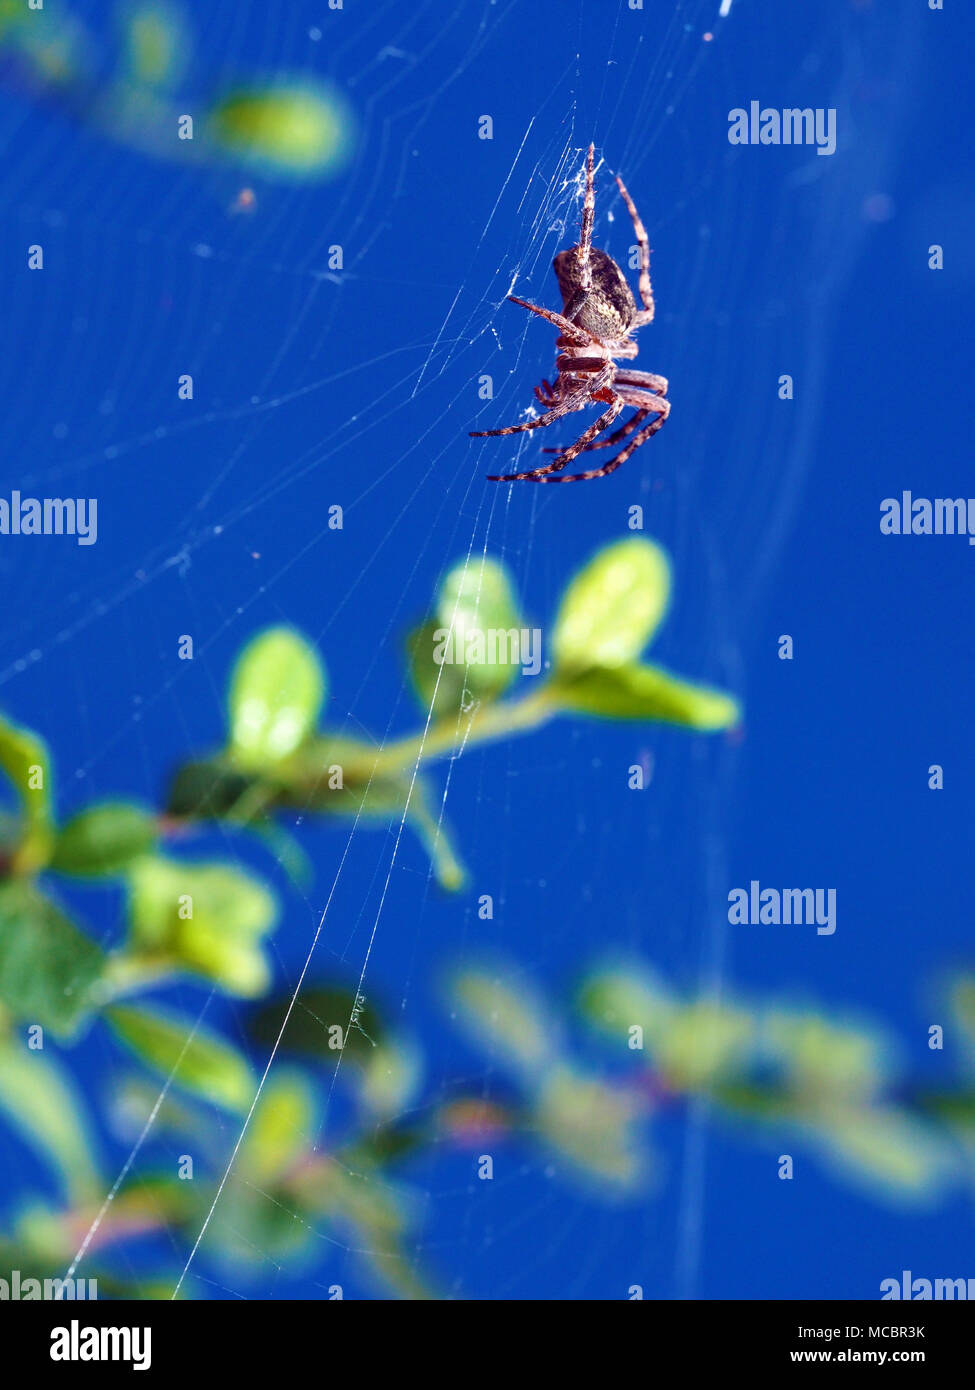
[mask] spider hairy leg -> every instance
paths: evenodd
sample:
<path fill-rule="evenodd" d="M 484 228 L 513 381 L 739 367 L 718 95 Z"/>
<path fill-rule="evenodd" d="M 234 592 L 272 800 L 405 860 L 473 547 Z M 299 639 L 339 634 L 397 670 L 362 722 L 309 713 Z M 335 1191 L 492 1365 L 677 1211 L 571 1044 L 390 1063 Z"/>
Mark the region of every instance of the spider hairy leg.
<path fill-rule="evenodd" d="M 612 432 L 605 440 L 597 441 L 587 444 L 581 452 L 587 452 L 615 446 L 630 435 L 647 417 L 652 411 L 648 408 L 644 407 L 637 410 L 632 418 L 622 426 Z M 562 452 L 558 447 L 547 447 L 542 451 L 553 455 Z"/>
<path fill-rule="evenodd" d="M 589 397 L 588 388 L 582 392 L 567 396 L 552 409 L 545 412 L 537 418 L 514 425 L 486 431 L 469 431 L 469 437 L 493 437 L 531 430 L 547 426 L 563 416 L 580 408 Z"/>
<path fill-rule="evenodd" d="M 588 302 L 593 286 L 592 260 L 591 251 L 594 214 L 594 144 L 590 143 L 587 156 L 586 186 L 584 198 L 579 244 L 575 249 L 575 256 L 578 269 L 578 287 L 575 293 L 563 306 L 564 317 L 571 320 L 578 315 Z"/>
<path fill-rule="evenodd" d="M 610 402 L 609 407 L 593 424 L 589 426 L 577 440 L 550 463 L 540 468 L 519 473 L 506 475 L 489 475 L 489 481 L 516 481 L 520 480 L 541 481 L 548 474 L 557 472 L 564 468 L 588 446 L 591 440 L 608 427 L 625 407 L 625 402 L 621 396 L 607 387 L 593 393 L 590 399 Z"/>
<path fill-rule="evenodd" d="M 541 483 L 568 483 L 578 481 L 586 481 L 607 476 L 619 467 L 648 439 L 660 429 L 665 422 L 670 412 L 670 403 L 661 397 L 659 404 L 662 412 L 650 423 L 633 435 L 630 441 L 620 453 L 601 467 L 576 474 L 568 475 L 545 476 L 543 470 L 538 470 L 533 474 L 524 475 L 529 480 Z"/>
<path fill-rule="evenodd" d="M 645 311 L 638 316 L 640 324 L 650 323 L 654 317 L 655 307 L 649 271 L 649 242 L 647 233 L 633 201 L 621 178 L 617 177 L 617 184 L 632 221 L 640 255 L 639 292 Z"/>
<path fill-rule="evenodd" d="M 590 254 L 594 216 L 594 144 L 591 143 L 588 150 L 587 161 L 586 186 L 583 207 L 579 245 L 577 251 L 577 257 L 580 268 L 580 290 L 586 292 L 590 291 L 592 282 Z"/>
<path fill-rule="evenodd" d="M 554 406 L 556 399 L 552 386 L 547 379 L 543 379 L 542 383 L 533 388 L 536 399 L 543 405 L 547 407 Z"/>
<path fill-rule="evenodd" d="M 514 296 L 508 295 L 509 301 L 522 307 L 550 322 L 561 329 L 563 333 L 573 345 L 580 346 L 590 345 L 596 340 L 585 330 L 580 328 L 562 315 Z"/>
<path fill-rule="evenodd" d="M 626 369 L 617 374 L 617 383 L 621 386 L 645 389 L 659 396 L 666 396 L 669 384 L 666 378 L 653 373 L 636 370 Z M 635 400 L 632 404 L 640 404 Z"/>

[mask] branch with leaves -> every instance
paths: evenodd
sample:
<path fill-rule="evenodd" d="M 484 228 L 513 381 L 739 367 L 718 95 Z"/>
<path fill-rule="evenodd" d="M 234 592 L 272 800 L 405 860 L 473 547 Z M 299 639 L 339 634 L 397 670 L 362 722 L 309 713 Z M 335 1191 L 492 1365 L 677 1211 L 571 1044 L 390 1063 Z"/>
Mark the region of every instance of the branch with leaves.
<path fill-rule="evenodd" d="M 185 164 L 230 166 L 275 179 L 301 180 L 329 176 L 345 165 L 353 140 L 354 119 L 342 94 L 317 76 L 286 77 L 273 81 L 238 81 L 218 95 L 188 89 L 186 77 L 193 64 L 194 38 L 182 9 L 159 0 L 137 0 L 119 10 L 119 54 L 114 70 L 89 26 L 63 4 L 29 7 L 26 0 L 0 0 L 0 78 L 9 89 L 111 139 L 152 157 Z M 245 198 L 234 205 L 237 211 L 248 211 L 254 204 Z"/>
<path fill-rule="evenodd" d="M 17 801 L 0 820 L 0 1113 L 62 1181 L 59 1203 L 22 1194 L 7 1214 L 9 1233 L 0 1260 L 56 1277 L 90 1235 L 85 1265 L 107 1295 L 169 1296 L 180 1269 L 159 1255 L 136 1282 L 117 1258 L 133 1241 L 164 1232 L 188 1252 L 207 1214 L 227 1156 L 227 1122 L 238 1134 L 291 998 L 274 998 L 266 946 L 281 909 L 264 879 L 233 864 L 186 858 L 193 826 L 209 821 L 257 835 L 293 873 L 306 872 L 288 818 L 318 815 L 384 824 L 405 819 L 423 839 L 440 884 L 455 891 L 465 881 L 460 859 L 434 813 L 428 765 L 567 716 L 659 721 L 703 731 L 730 728 L 739 716 L 733 698 L 675 676 L 641 659 L 670 602 L 670 567 L 659 548 L 639 536 L 602 549 L 568 584 L 550 628 L 545 674 L 526 675 L 514 644 L 501 662 L 483 633 L 519 634 L 525 627 L 509 574 L 490 558 L 458 565 L 443 579 L 430 616 L 406 643 L 409 677 L 425 717 L 418 731 L 382 745 L 319 727 L 329 681 L 319 654 L 292 629 L 271 629 L 248 643 L 230 674 L 224 746 L 177 769 L 163 811 L 123 801 L 98 802 L 63 822 L 56 815 L 51 754 L 35 733 L 0 723 L 0 765 Z M 322 1250 L 355 1250 L 381 1288 L 410 1299 L 438 1296 L 437 1272 L 417 1269 L 421 1196 L 400 1175 L 403 1159 L 454 1145 L 475 1156 L 515 1143 L 541 1145 L 565 1177 L 583 1178 L 604 1197 L 637 1198 L 653 1172 L 647 1129 L 675 1104 L 707 1095 L 718 1112 L 775 1136 L 796 1135 L 876 1186 L 913 1196 L 946 1186 L 964 1171 L 975 1128 L 968 1088 L 897 1095 L 874 1037 L 809 1012 L 680 999 L 640 966 L 598 968 L 585 978 L 578 1003 L 591 1040 L 569 1047 L 580 1032 L 509 966 L 461 963 L 451 972 L 446 1006 L 504 1079 L 491 1095 L 430 1076 L 422 1045 L 341 981 L 313 980 L 299 996 L 200 1253 L 210 1269 L 228 1269 L 235 1283 L 267 1261 L 320 1263 Z M 78 882 L 123 892 L 125 938 L 108 952 L 62 902 L 62 888 Z M 244 1043 L 157 998 L 171 983 L 188 978 L 246 1005 Z M 111 1038 L 117 1065 L 93 1111 L 70 1063 L 70 1050 L 94 1028 Z M 106 1127 L 131 1146 L 153 1116 L 145 1155 L 102 1214 L 112 1175 L 95 1132 Z M 973 985 L 958 981 L 953 998 L 959 1029 L 971 1039 Z M 328 1145 L 322 1147 L 325 1078 L 339 1078 L 328 1114 Z M 444 633 L 465 660 L 444 663 Z"/>

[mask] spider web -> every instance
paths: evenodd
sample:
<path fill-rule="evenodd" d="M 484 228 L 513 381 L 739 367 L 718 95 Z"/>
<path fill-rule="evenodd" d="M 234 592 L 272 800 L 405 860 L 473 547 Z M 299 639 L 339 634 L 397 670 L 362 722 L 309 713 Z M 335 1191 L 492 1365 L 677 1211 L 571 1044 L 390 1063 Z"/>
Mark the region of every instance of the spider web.
<path fill-rule="evenodd" d="M 674 666 L 743 691 L 742 635 L 760 605 L 797 507 L 822 401 L 832 311 L 866 231 L 842 218 L 869 158 L 879 185 L 894 136 L 878 111 L 838 178 L 803 151 L 770 208 L 740 197 L 739 169 L 725 140 L 727 109 L 743 103 L 733 31 L 748 3 L 678 0 L 645 12 L 558 0 L 439 7 L 432 3 L 326 12 L 318 5 L 213 4 L 203 54 L 214 71 L 314 70 L 347 91 L 361 129 L 354 166 L 332 183 L 308 188 L 258 184 L 255 216 L 230 214 L 241 176 L 151 166 L 16 100 L 1 108 L 10 160 L 0 197 L 17 215 L 15 242 L 45 241 L 45 276 L 10 278 L 11 315 L 24 356 L 6 364 L 5 452 L 23 494 L 98 496 L 102 537 L 90 551 L 52 557 L 50 541 L 1 558 L 6 620 L 0 656 L 0 700 L 55 743 L 63 811 L 113 793 L 156 799 L 167 765 L 221 737 L 224 675 L 235 652 L 263 624 L 294 621 L 323 651 L 331 676 L 329 727 L 385 741 L 424 723 L 394 657 L 449 566 L 491 553 L 512 567 L 528 611 L 544 620 L 571 573 L 598 544 L 624 533 L 628 506 L 643 504 L 647 528 L 674 556 L 678 598 L 663 642 Z M 465 754 L 432 772 L 474 880 L 465 903 L 440 901 L 403 818 L 389 827 L 312 828 L 315 886 L 290 890 L 273 951 L 293 1008 L 305 980 L 340 967 L 367 997 L 376 988 L 426 1043 L 442 1097 L 462 1078 L 488 1096 L 505 1078 L 452 1031 L 431 983 L 442 957 L 503 953 L 556 997 L 611 923 L 614 947 L 646 953 L 688 987 L 720 984 L 728 962 L 719 912 L 736 751 L 567 722 L 534 738 Z M 622 1296 L 632 1281 L 686 1298 L 699 1288 L 707 1144 L 707 1107 L 697 1109 L 676 1137 L 677 1204 L 600 1212 L 527 1149 L 475 1200 L 467 1156 L 436 1155 L 414 1175 L 431 1221 L 417 1250 L 461 1297 Z M 532 465 L 539 444 L 531 434 L 468 443 L 465 432 L 521 419 L 534 382 L 551 370 L 553 333 L 504 301 L 510 291 L 553 305 L 552 256 L 577 234 L 584 148 L 597 145 L 595 242 L 625 265 L 632 232 L 610 174 L 622 172 L 650 233 L 658 316 L 634 365 L 669 376 L 675 411 L 665 430 L 612 481 L 564 489 L 486 485 L 484 473 Z M 767 35 L 788 78 L 839 63 L 819 105 L 846 101 L 863 63 L 850 21 L 838 13 L 820 27 Z M 207 1258 L 204 1222 L 173 1290 L 276 1298 L 294 1277 L 270 1257 L 238 1285 Z M 642 803 L 624 862 L 611 825 L 606 770 L 662 750 L 667 775 Z M 369 1295 L 332 1230 L 313 1228 L 328 1258 L 298 1288 L 312 1297 L 335 1281 Z M 804 384 L 796 410 L 778 411 L 771 382 L 741 381 L 742 338 L 771 377 L 789 370 Z M 157 1106 L 118 1163 L 102 1215 L 125 1177 L 150 1160 Z M 226 1121 L 214 1213 L 248 1127 Z M 315 1145 L 326 1152 L 336 1130 L 336 1063 Z M 505 909 L 489 935 L 469 906 L 483 890 Z M 226 859 L 268 867 L 219 831 L 208 843 Z M 94 1041 L 80 1061 L 103 1085 L 110 1050 Z M 188 989 L 176 995 L 200 1022 L 220 1006 Z M 193 372 L 195 402 L 175 401 L 175 379 Z M 343 505 L 346 527 L 337 540 L 326 519 L 332 502 Z M 182 632 L 195 636 L 194 662 L 174 659 Z M 477 119 L 493 112 L 494 140 L 477 140 Z M 326 269 L 332 243 L 346 249 L 342 272 Z M 268 1055 L 253 1102 L 279 1062 L 276 1046 Z M 475 382 L 491 375 L 492 400 L 478 402 Z M 807 289 L 785 307 L 785 287 L 799 277 Z M 71 1267 L 81 1273 L 98 1217 Z M 701 112 L 710 112 L 714 139 L 701 141 Z M 632 1269 L 634 1228 L 645 1263 Z"/>

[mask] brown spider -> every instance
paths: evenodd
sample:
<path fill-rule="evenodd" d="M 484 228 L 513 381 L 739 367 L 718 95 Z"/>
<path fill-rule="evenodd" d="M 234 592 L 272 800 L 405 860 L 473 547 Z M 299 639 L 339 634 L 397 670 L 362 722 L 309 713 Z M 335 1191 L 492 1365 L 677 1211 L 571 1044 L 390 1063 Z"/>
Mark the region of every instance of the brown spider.
<path fill-rule="evenodd" d="M 517 425 L 486 431 L 471 432 L 472 437 L 501 436 L 548 426 L 561 417 L 598 402 L 609 407 L 566 450 L 545 449 L 559 455 L 549 464 L 529 471 L 504 475 L 488 475 L 491 481 L 527 480 L 545 483 L 563 483 L 603 477 L 613 472 L 662 426 L 670 412 L 666 378 L 647 372 L 619 368 L 613 358 L 633 359 L 639 351 L 631 333 L 654 318 L 654 303 L 649 273 L 649 244 L 644 226 L 621 178 L 616 181 L 632 220 L 640 253 L 639 291 L 644 308 L 639 311 L 622 271 L 608 254 L 591 246 L 594 210 L 594 145 L 588 149 L 586 184 L 579 244 L 556 255 L 553 266 L 564 303 L 561 315 L 511 295 L 508 299 L 547 320 L 562 330 L 556 346 L 562 350 L 556 361 L 557 379 L 553 386 L 546 380 L 534 388 L 536 397 L 546 409 L 539 417 Z M 576 474 L 556 476 L 580 453 L 613 446 L 629 436 L 628 444 L 604 466 Z M 603 440 L 594 442 L 628 405 L 637 408 L 633 417 Z"/>

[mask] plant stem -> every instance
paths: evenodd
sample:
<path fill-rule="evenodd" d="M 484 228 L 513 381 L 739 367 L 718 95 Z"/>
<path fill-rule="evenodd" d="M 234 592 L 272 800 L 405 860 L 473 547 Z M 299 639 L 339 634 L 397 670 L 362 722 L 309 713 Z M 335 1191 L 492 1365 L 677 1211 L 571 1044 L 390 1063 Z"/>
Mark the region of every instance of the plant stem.
<path fill-rule="evenodd" d="M 542 686 L 535 694 L 521 699 L 493 704 L 480 703 L 475 705 L 469 715 L 460 714 L 456 721 L 447 720 L 431 723 L 425 731 L 390 743 L 376 752 L 374 772 L 383 773 L 411 770 L 420 759 L 432 760 L 453 754 L 459 754 L 472 744 L 486 743 L 529 731 L 549 721 L 558 711 L 547 686 Z"/>

